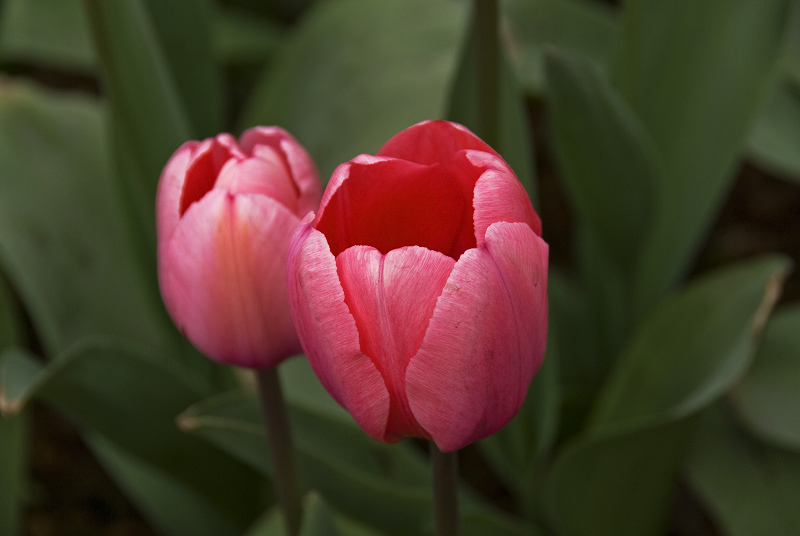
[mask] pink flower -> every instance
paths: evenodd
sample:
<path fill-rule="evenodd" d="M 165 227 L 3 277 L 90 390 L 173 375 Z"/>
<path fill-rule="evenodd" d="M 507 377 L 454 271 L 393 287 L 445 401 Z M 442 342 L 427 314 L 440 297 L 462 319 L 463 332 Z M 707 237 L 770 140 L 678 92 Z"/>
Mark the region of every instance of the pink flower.
<path fill-rule="evenodd" d="M 430 121 L 414 125 L 390 139 L 377 156 L 361 155 L 335 169 L 317 215 L 308 214 L 291 241 L 288 265 L 288 290 L 296 327 L 312 367 L 333 397 L 346 408 L 366 433 L 377 441 L 394 442 L 407 435 L 432 439 L 442 451 L 453 451 L 499 430 L 516 414 L 523 402 L 532 377 L 541 365 L 546 343 L 548 246 L 541 238 L 541 224 L 519 180 L 499 155 L 463 126 L 443 121 Z"/>
<path fill-rule="evenodd" d="M 198 349 L 214 360 L 248 367 L 269 368 L 301 350 L 290 314 L 286 291 L 285 270 L 289 240 L 303 215 L 318 208 L 322 189 L 315 166 L 306 151 L 285 131 L 276 127 L 257 127 L 244 132 L 239 143 L 227 133 L 210 139 L 187 142 L 174 153 L 161 175 L 156 202 L 159 283 L 166 307 L 177 326 Z"/>

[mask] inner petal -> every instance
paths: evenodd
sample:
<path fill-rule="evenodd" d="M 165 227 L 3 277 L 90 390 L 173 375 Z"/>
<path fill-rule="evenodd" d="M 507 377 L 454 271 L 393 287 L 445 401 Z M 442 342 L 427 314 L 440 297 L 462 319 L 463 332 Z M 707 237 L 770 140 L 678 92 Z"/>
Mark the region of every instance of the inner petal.
<path fill-rule="evenodd" d="M 334 256 L 354 245 L 369 245 L 384 253 L 406 246 L 419 246 L 442 253 L 456 259 L 467 249 L 476 245 L 472 221 L 472 195 L 462 187 L 457 179 L 443 165 L 421 165 L 402 160 L 385 160 L 369 163 L 351 163 L 348 177 L 329 200 L 316 227 L 325 234 Z"/>
<path fill-rule="evenodd" d="M 181 217 L 191 204 L 199 200 L 214 187 L 217 176 L 224 165 L 230 158 L 242 154 L 237 149 L 235 140 L 229 135 L 222 134 L 214 138 L 205 140 L 195 149 L 191 162 L 186 171 L 186 175 L 181 194 L 179 213 Z"/>
<path fill-rule="evenodd" d="M 397 437 L 410 436 L 429 437 L 426 431 L 419 425 L 408 404 L 405 385 L 406 369 L 410 360 L 420 348 L 437 301 L 455 264 L 453 259 L 443 254 L 420 247 L 406 247 L 395 249 L 384 255 L 372 246 L 354 246 L 337 255 L 337 269 L 345 296 L 345 301 L 355 319 L 362 352 L 370 358 L 382 375 L 390 396 L 390 408 L 387 435 Z"/>
<path fill-rule="evenodd" d="M 278 158 L 267 159 L 259 157 L 252 157 L 240 161 L 232 160 L 225 164 L 220 172 L 214 187 L 226 190 L 233 194 L 244 193 L 261 194 L 273 198 L 295 214 L 297 213 L 297 192 L 286 168 Z"/>

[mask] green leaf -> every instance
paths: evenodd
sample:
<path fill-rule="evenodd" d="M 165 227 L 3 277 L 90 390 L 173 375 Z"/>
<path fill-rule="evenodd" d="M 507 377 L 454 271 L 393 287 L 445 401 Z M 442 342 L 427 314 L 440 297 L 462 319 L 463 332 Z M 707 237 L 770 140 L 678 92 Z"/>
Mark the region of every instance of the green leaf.
<path fill-rule="evenodd" d="M 256 521 L 251 528 L 247 531 L 245 536 L 286 536 L 286 531 L 281 512 L 276 508 L 269 511 Z"/>
<path fill-rule="evenodd" d="M 429 469 L 421 457 L 407 444 L 387 445 L 370 440 L 354 423 L 345 423 L 338 417 L 296 406 L 290 402 L 290 416 L 301 476 L 307 489 L 316 489 L 332 507 L 343 514 L 389 534 L 414 535 L 431 533 L 433 527 Z M 179 418 L 181 429 L 204 438 L 265 474 L 271 473 L 266 454 L 266 440 L 257 401 L 251 393 L 231 392 L 201 402 L 187 409 Z M 465 497 L 464 514 L 465 534 L 468 526 L 477 534 L 524 534 L 533 529 L 529 526 L 486 509 Z"/>
<path fill-rule="evenodd" d="M 761 347 L 749 372 L 732 392 L 729 400 L 745 425 L 762 439 L 779 446 L 800 452 L 800 306 L 795 305 L 776 312 L 767 327 Z"/>
<path fill-rule="evenodd" d="M 158 32 L 142 0 L 86 0 L 84 4 L 87 10 L 93 41 L 98 52 L 104 86 L 110 105 L 111 132 L 115 163 L 122 182 L 125 197 L 130 204 L 129 210 L 143 239 L 140 250 L 149 252 L 151 259 L 149 270 L 155 271 L 154 253 L 155 248 L 154 203 L 156 188 L 161 171 L 171 154 L 184 142 L 194 137 L 187 112 L 182 102 L 176 79 L 170 71 L 170 65 L 159 43 Z"/>
<path fill-rule="evenodd" d="M 493 147 L 507 162 L 513 169 L 524 186 L 533 204 L 537 205 L 533 143 L 524 96 L 514 73 L 504 56 L 500 64 L 499 115 L 500 127 L 497 147 Z M 463 45 L 459 65 L 451 89 L 447 114 L 447 119 L 460 123 L 477 132 L 478 127 L 477 106 L 476 50 L 474 36 L 472 31 Z"/>
<path fill-rule="evenodd" d="M 304 510 L 304 515 L 299 536 L 342 536 L 336 525 L 333 514 L 318 494 L 312 493 L 305 499 Z"/>
<path fill-rule="evenodd" d="M 136 458 L 97 434 L 89 433 L 87 437 L 89 446 L 115 481 L 146 517 L 151 520 L 160 533 L 177 536 L 190 534 L 200 536 L 233 536 L 239 534 L 239 530 L 216 511 L 213 505 L 170 475 Z"/>
<path fill-rule="evenodd" d="M 589 535 L 596 536 L 640 536 L 664 534 L 666 518 L 672 503 L 672 496 L 689 426 L 686 422 L 681 421 L 646 429 L 640 429 L 624 434 L 593 435 L 591 439 L 584 439 L 570 443 L 561 451 L 551 470 L 548 483 L 548 494 L 551 501 L 551 514 L 560 534 L 567 536 Z"/>
<path fill-rule="evenodd" d="M 275 54 L 285 36 L 285 30 L 273 22 L 233 9 L 220 7 L 214 25 L 214 54 L 218 61 L 230 64 L 261 63 L 270 58 Z"/>
<path fill-rule="evenodd" d="M 223 103 L 222 74 L 214 53 L 213 21 L 217 14 L 212 0 L 144 0 L 158 39 L 158 44 L 168 65 L 187 117 L 191 125 L 192 135 L 201 138 L 215 136 L 222 128 Z"/>
<path fill-rule="evenodd" d="M 5 0 L 1 7 L 2 13 L 0 31 L 0 58 L 5 61 L 29 63 L 65 70 L 89 73 L 95 69 L 96 63 L 95 53 L 89 36 L 87 22 L 81 6 L 81 0 Z"/>
<path fill-rule="evenodd" d="M 692 488 L 717 521 L 722 533 L 732 536 L 788 536 L 795 535 L 800 524 L 800 510 L 796 507 L 800 502 L 800 454 L 788 452 L 759 443 L 739 430 L 721 408 L 715 407 L 707 412 L 694 435 L 687 461 L 686 472 Z"/>
<path fill-rule="evenodd" d="M 793 181 L 800 181 L 800 153 L 797 149 L 800 145 L 800 87 L 788 81 L 783 81 L 776 84 L 758 118 L 751 129 L 747 143 L 749 152 L 757 163 L 768 170 Z"/>
<path fill-rule="evenodd" d="M 663 304 L 638 329 L 620 359 L 600 397 L 586 433 L 566 447 L 556 460 L 548 480 L 555 524 L 567 535 L 641 535 L 662 533 L 670 505 L 690 417 L 716 400 L 741 378 L 750 363 L 758 337 L 780 292 L 782 281 L 788 270 L 788 260 L 778 257 L 767 257 L 738 264 L 705 276 Z"/>
<path fill-rule="evenodd" d="M 744 141 L 759 108 L 770 74 L 778 59 L 787 13 L 788 0 L 721 0 L 712 2 L 645 0 L 631 0 L 624 4 L 620 46 L 616 72 L 617 87 L 653 137 L 665 165 L 663 180 L 657 187 L 654 230 L 645 243 L 645 250 L 636 284 L 635 309 L 640 317 L 656 305 L 685 274 L 729 188 Z"/>
<path fill-rule="evenodd" d="M 551 49 L 545 53 L 545 69 L 547 77 L 547 100 L 554 145 L 570 198 L 579 218 L 602 243 L 619 269 L 628 274 L 632 273 L 642 244 L 652 220 L 654 186 L 659 183 L 661 170 L 652 141 L 640 122 L 596 67 L 578 56 Z"/>
<path fill-rule="evenodd" d="M 394 534 L 419 534 L 430 522 L 431 499 L 427 467 L 420 457 L 403 445 L 388 446 L 374 442 L 355 426 L 290 405 L 290 415 L 301 474 L 307 488 L 316 489 L 338 510 Z M 260 412 L 255 397 L 246 393 L 232 392 L 196 404 L 178 418 L 182 429 L 201 436 L 266 474 L 270 473 Z"/>
<path fill-rule="evenodd" d="M 20 313 L 8 287 L 0 274 L 0 351 L 11 345 L 17 344 L 20 338 L 19 332 L 21 328 L 18 317 Z"/>
<path fill-rule="evenodd" d="M 182 434 L 175 424 L 175 417 L 186 407 L 212 392 L 208 387 L 187 377 L 175 362 L 144 348 L 98 339 L 84 341 L 60 355 L 45 367 L 24 353 L 7 351 L 0 361 L 0 401 L 5 412 L 20 412 L 30 399 L 42 400 L 94 435 L 99 435 L 156 470 L 163 473 L 215 506 L 218 514 L 241 530 L 263 506 L 253 492 L 260 480 L 254 471 L 201 441 Z M 135 475 L 135 471 L 112 467 L 120 479 Z M 135 490 L 146 484 L 135 479 L 122 486 Z"/>
<path fill-rule="evenodd" d="M 0 415 L 0 491 L 0 534 L 11 536 L 22 534 L 22 516 L 27 480 L 26 448 L 27 424 L 27 415 L 17 415 L 7 418 Z"/>
<path fill-rule="evenodd" d="M 325 182 L 337 165 L 363 153 L 375 153 L 391 136 L 419 121 L 443 117 L 466 11 L 462 4 L 445 0 L 341 0 L 316 3 L 306 14 L 274 59 L 247 106 L 242 123 L 243 128 L 259 124 L 277 124 L 289 130 L 311 153 Z"/>
<path fill-rule="evenodd" d="M 130 247 L 118 193 L 110 179 L 106 147 L 107 133 L 103 127 L 102 109 L 95 100 L 71 94 L 58 94 L 21 83 L 7 82 L 0 89 L 0 160 L 4 174 L 0 186 L 0 261 L 31 318 L 47 354 L 53 356 L 88 334 L 101 333 L 139 341 L 179 355 L 177 334 L 164 320 L 166 316 L 154 293 L 149 292 Z"/>
<path fill-rule="evenodd" d="M 521 81 L 528 92 L 535 95 L 543 94 L 545 88 L 544 59 L 543 51 L 546 44 L 554 45 L 561 49 L 580 54 L 604 70 L 611 61 L 619 25 L 617 13 L 604 4 L 585 0 L 506 0 L 501 4 L 508 23 L 511 57 Z"/>

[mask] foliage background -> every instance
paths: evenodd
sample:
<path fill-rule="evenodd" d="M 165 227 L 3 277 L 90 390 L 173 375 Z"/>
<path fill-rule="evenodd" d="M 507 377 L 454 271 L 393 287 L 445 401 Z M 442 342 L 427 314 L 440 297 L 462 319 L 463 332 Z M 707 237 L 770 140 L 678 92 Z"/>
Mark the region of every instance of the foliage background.
<path fill-rule="evenodd" d="M 502 128 L 497 148 L 517 172 L 542 216 L 551 250 L 549 354 L 518 417 L 503 432 L 462 452 L 464 534 L 672 534 L 791 535 L 800 533 L 800 279 L 786 276 L 800 253 L 800 7 L 795 0 L 628 0 L 619 4 L 583 0 L 508 0 L 503 2 Z M 0 534 L 279 535 L 257 407 L 245 380 L 199 356 L 177 333 L 163 310 L 155 282 L 153 203 L 155 183 L 167 158 L 183 141 L 260 124 L 280 124 L 310 149 L 325 179 L 339 162 L 377 150 L 392 134 L 422 119 L 443 117 L 474 125 L 476 113 L 469 3 L 452 0 L 227 0 L 1 0 L 0 10 L 0 399 Z M 427 463 L 418 444 L 380 445 L 366 438 L 323 391 L 301 358 L 280 367 L 291 408 L 307 499 L 305 534 L 425 534 L 432 530 Z"/>

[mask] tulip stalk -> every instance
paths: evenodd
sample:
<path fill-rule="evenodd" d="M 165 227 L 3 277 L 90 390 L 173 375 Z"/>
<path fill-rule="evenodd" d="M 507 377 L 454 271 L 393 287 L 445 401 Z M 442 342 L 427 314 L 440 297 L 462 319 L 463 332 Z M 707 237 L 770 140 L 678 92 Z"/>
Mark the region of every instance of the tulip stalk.
<path fill-rule="evenodd" d="M 489 145 L 496 148 L 499 140 L 499 80 L 500 76 L 499 61 L 499 10 L 497 0 L 475 0 L 474 5 L 473 22 L 476 47 L 476 56 L 477 134 Z"/>
<path fill-rule="evenodd" d="M 435 443 L 431 442 L 430 446 L 433 488 L 436 536 L 457 536 L 459 532 L 458 491 L 457 451 L 446 453 L 441 452 Z"/>
<path fill-rule="evenodd" d="M 288 535 L 293 536 L 299 534 L 302 513 L 293 445 L 286 406 L 283 396 L 280 381 L 276 367 L 257 370 L 259 393 L 270 452 L 274 483 L 283 513 Z"/>

